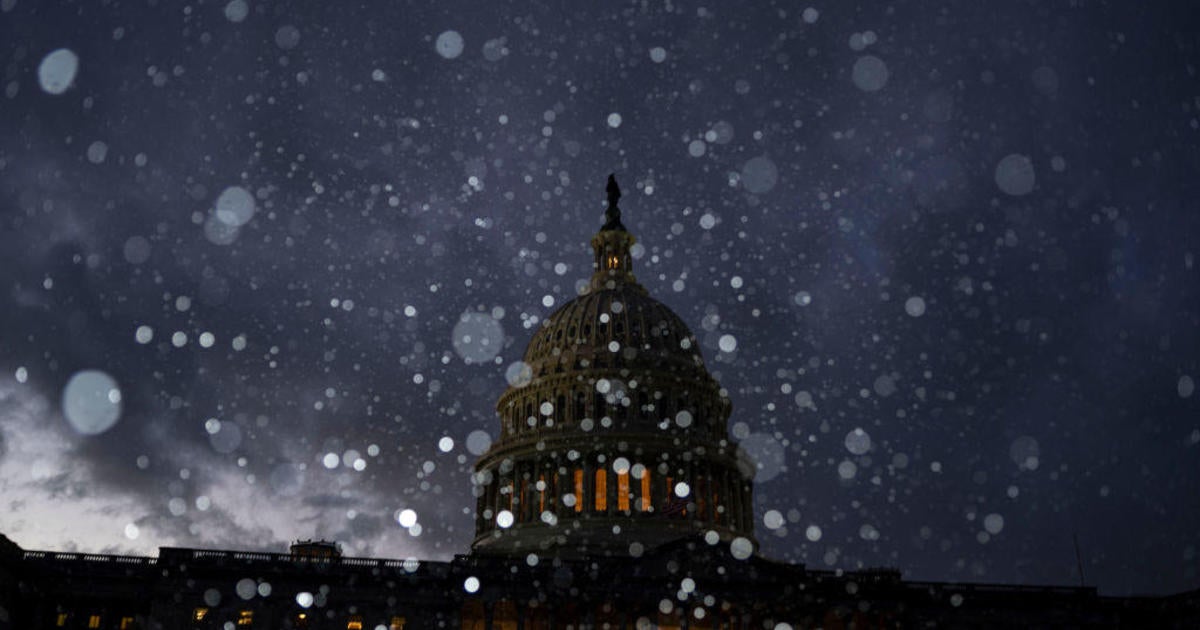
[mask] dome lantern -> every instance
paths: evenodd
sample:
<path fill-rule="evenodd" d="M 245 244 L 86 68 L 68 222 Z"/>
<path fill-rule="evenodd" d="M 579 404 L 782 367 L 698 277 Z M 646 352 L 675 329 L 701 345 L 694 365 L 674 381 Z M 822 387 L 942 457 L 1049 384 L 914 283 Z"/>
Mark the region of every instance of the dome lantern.
<path fill-rule="evenodd" d="M 607 185 L 608 205 L 605 214 L 606 221 L 591 241 L 594 252 L 593 275 L 589 284 L 590 291 L 613 288 L 619 283 L 637 285 L 637 281 L 632 272 L 632 262 L 631 249 L 637 240 L 628 231 L 622 223 L 620 209 L 617 205 L 621 192 L 614 175 L 610 174 Z"/>

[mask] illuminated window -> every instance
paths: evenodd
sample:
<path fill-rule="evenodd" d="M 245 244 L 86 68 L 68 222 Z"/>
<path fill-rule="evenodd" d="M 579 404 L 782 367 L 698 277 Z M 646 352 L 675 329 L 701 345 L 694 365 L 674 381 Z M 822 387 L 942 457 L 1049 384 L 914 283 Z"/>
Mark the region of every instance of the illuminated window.
<path fill-rule="evenodd" d="M 119 629 L 122 630 L 131 630 L 134 626 L 134 617 L 123 617 L 120 622 Z"/>
<path fill-rule="evenodd" d="M 406 622 L 406 618 L 399 616 L 393 616 L 390 621 L 389 630 L 404 630 Z"/>
<path fill-rule="evenodd" d="M 90 615 L 88 622 L 88 629 L 95 629 L 100 627 L 101 618 L 100 615 Z"/>
<path fill-rule="evenodd" d="M 577 468 L 574 472 L 574 485 L 575 507 L 575 512 L 581 512 L 583 509 L 583 493 L 584 480 L 583 471 Z"/>
<path fill-rule="evenodd" d="M 621 472 L 617 474 L 618 488 L 618 510 L 627 511 L 630 509 L 629 493 L 629 472 Z"/>
<path fill-rule="evenodd" d="M 206 619 L 208 612 L 208 608 L 202 607 L 198 607 L 194 609 L 192 617 L 193 621 L 201 621 Z"/>
<path fill-rule="evenodd" d="M 362 630 L 363 626 L 362 617 L 361 615 L 353 615 L 350 616 L 346 626 L 347 630 Z"/>
<path fill-rule="evenodd" d="M 641 480 L 641 497 L 639 501 L 639 509 L 643 511 L 649 510 L 651 505 L 651 474 L 648 470 L 643 473 Z"/>
<path fill-rule="evenodd" d="M 619 258 L 614 255 L 610 255 L 607 259 L 607 268 L 615 270 L 619 268 Z"/>
<path fill-rule="evenodd" d="M 237 621 L 237 626 L 244 627 L 252 626 L 253 622 L 253 612 L 248 610 L 239 611 L 239 615 Z"/>
<path fill-rule="evenodd" d="M 493 622 L 491 627 L 495 630 L 517 630 L 518 626 L 518 612 L 515 602 L 506 600 L 494 602 L 493 609 Z M 599 624 L 591 626 L 594 628 L 601 628 Z M 581 628 L 586 626 L 577 626 Z"/>
<path fill-rule="evenodd" d="M 56 627 L 64 627 L 68 619 L 68 613 L 58 613 L 56 621 Z"/>
<path fill-rule="evenodd" d="M 539 475 L 539 482 L 537 485 L 539 506 L 538 511 L 539 515 L 545 512 L 546 484 L 545 474 Z"/>
<path fill-rule="evenodd" d="M 605 512 L 607 509 L 607 479 L 606 470 L 602 469 L 595 470 L 595 486 L 594 509 L 599 512 Z"/>

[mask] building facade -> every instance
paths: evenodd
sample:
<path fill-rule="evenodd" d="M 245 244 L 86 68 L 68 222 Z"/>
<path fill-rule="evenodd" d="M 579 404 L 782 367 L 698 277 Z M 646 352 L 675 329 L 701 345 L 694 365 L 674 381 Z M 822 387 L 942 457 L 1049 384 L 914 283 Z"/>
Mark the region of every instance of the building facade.
<path fill-rule="evenodd" d="M 621 222 L 617 183 L 609 177 L 606 221 L 593 239 L 594 271 L 586 292 L 551 315 L 533 337 L 524 355 L 525 372 L 499 398 L 500 437 L 474 466 L 475 533 L 470 552 L 446 562 L 343 557 L 335 543 L 303 541 L 284 554 L 161 547 L 157 558 L 29 551 L 0 536 L 0 630 L 36 628 L 179 629 L 311 628 L 357 630 L 456 628 L 475 630 L 605 629 L 786 630 L 801 628 L 1015 627 L 1200 627 L 1200 590 L 1163 598 L 1105 597 L 1090 588 L 919 582 L 905 581 L 898 570 L 824 571 L 772 561 L 756 553 L 752 502 L 754 464 L 729 436 L 730 397 L 707 371 L 696 339 L 679 316 L 650 296 L 633 275 L 633 237 Z"/>

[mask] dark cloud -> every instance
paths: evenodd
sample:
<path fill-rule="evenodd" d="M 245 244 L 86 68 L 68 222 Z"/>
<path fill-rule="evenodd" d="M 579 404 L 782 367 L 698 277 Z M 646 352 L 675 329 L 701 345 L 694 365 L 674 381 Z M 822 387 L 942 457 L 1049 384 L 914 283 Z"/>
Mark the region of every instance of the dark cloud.
<path fill-rule="evenodd" d="M 1195 16 L 1182 5 L 1049 7 L 1042 4 L 822 6 L 815 24 L 802 18 L 803 6 L 582 6 L 575 15 L 510 3 L 281 7 L 254 2 L 244 22 L 229 22 L 221 6 L 64 6 L 17 2 L 0 21 L 6 94 L 0 133 L 0 361 L 6 409 L 0 434 L 7 512 L 0 525 L 24 545 L 148 551 L 161 544 L 280 549 L 290 538 L 342 537 L 354 553 L 445 557 L 467 549 L 472 529 L 467 433 L 494 429 L 493 404 L 538 320 L 573 296 L 591 261 L 587 241 L 601 220 L 604 176 L 616 170 L 626 192 L 624 220 L 646 249 L 636 263 L 639 279 L 695 329 L 711 368 L 732 395 L 736 428 L 782 448 L 786 470 L 757 486 L 757 514 L 780 510 L 785 526 L 758 532 L 768 555 L 819 567 L 897 565 L 916 578 L 1073 583 L 1072 533 L 1078 533 L 1089 578 L 1109 592 L 1162 592 L 1194 586 L 1200 514 L 1195 395 L 1181 396 L 1179 377 L 1197 377 L 1196 186 Z M 58 404 L 67 380 L 80 369 L 102 369 L 121 385 L 123 413 L 113 429 L 92 438 L 71 433 Z M 450 333 L 464 311 L 495 313 L 506 337 L 498 364 L 466 364 L 454 351 Z M 36 68 L 46 54 L 66 46 L 80 57 L 75 85 L 59 96 L 40 90 Z M 219 196 L 235 185 L 253 194 L 256 212 L 235 234 L 211 217 Z M 1033 163 L 1033 190 L 1015 197 L 1029 182 L 997 166 L 1013 154 Z M 451 28 L 466 41 L 460 58 L 439 57 L 434 40 Z M 1037 469 L 1021 468 L 1010 452 L 1025 437 L 1038 443 Z M 888 79 L 877 73 L 856 79 L 852 68 L 864 54 L 884 61 Z M 420 512 L 420 537 L 399 528 L 391 515 L 404 507 Z M 870 434 L 872 450 L 855 456 L 843 441 L 857 427 Z M 289 25 L 300 34 L 295 47 L 282 48 L 275 33 Z M 1005 517 L 1001 533 L 981 537 L 989 514 Z M 85 532 L 69 522 L 89 513 L 104 518 Z M 31 524 L 44 514 L 61 522 L 40 533 Z M 737 352 L 721 354 L 718 339 L 735 335 Z M 440 436 L 456 439 L 452 453 L 437 450 Z M 916 317 L 905 303 L 917 296 L 926 308 Z M 215 439 L 210 418 L 229 432 Z"/>

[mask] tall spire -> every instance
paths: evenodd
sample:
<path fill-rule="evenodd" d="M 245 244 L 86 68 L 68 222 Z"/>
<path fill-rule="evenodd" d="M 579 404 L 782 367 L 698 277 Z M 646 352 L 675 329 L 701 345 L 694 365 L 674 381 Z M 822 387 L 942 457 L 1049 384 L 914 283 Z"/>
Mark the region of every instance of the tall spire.
<path fill-rule="evenodd" d="M 614 174 L 609 174 L 606 190 L 608 201 L 608 206 L 605 212 L 605 223 L 591 241 L 595 254 L 594 271 L 590 284 L 590 290 L 612 288 L 619 284 L 627 283 L 640 287 L 632 273 L 632 258 L 630 249 L 637 241 L 621 222 L 621 213 L 617 203 L 622 194 Z"/>

